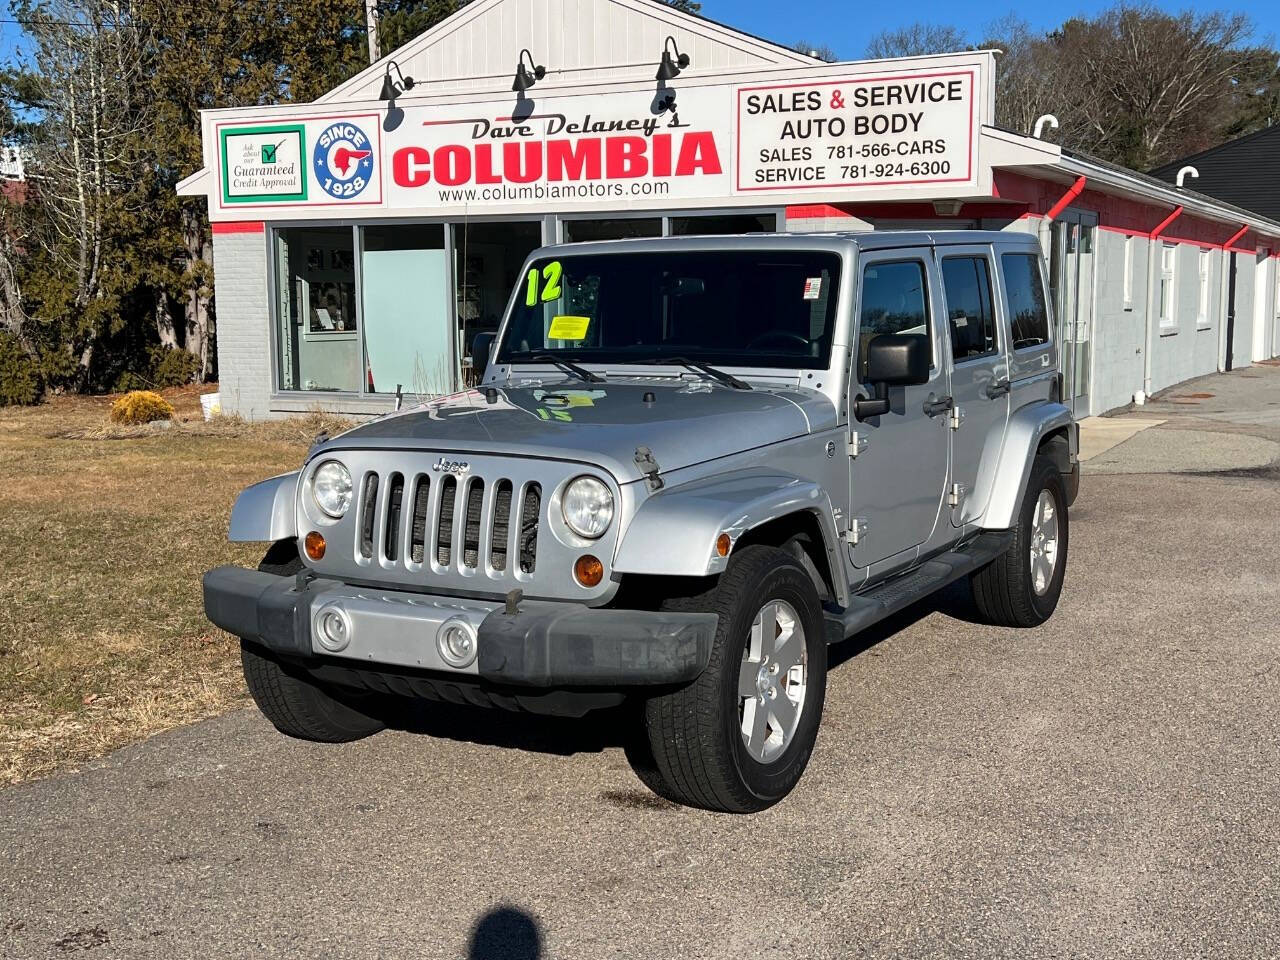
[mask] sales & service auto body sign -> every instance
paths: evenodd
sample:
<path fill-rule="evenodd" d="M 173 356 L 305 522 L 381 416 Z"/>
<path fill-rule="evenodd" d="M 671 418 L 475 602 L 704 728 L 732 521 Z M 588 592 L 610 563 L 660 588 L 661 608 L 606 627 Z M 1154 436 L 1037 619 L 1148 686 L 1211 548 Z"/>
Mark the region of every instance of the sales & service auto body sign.
<path fill-rule="evenodd" d="M 584 210 L 669 209 L 862 199 L 871 187 L 892 198 L 973 195 L 983 180 L 977 152 L 982 109 L 990 109 L 984 61 L 946 57 L 906 70 L 819 68 L 811 77 L 696 85 L 575 94 L 549 91 L 535 99 L 487 96 L 465 104 L 406 99 L 363 112 L 312 114 L 296 109 L 252 125 L 243 118 L 213 122 L 221 152 L 219 207 L 243 217 L 244 205 L 296 209 L 299 216 L 324 217 L 338 207 L 376 208 L 391 214 L 459 215 L 470 212 L 517 213 Z"/>

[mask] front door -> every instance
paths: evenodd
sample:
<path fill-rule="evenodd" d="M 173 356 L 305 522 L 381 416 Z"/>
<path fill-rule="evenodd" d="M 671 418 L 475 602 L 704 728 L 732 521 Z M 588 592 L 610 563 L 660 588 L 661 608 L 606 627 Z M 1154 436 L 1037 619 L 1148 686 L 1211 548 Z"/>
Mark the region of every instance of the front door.
<path fill-rule="evenodd" d="M 1068 209 L 1054 226 L 1051 256 L 1051 280 L 1058 317 L 1059 364 L 1064 377 L 1064 403 L 1072 408 L 1077 417 L 1089 416 L 1089 406 L 1091 354 L 1090 349 L 1094 302 L 1094 247 L 1098 218 L 1095 213 Z"/>
<path fill-rule="evenodd" d="M 945 308 L 950 337 L 951 393 L 955 407 L 951 444 L 952 477 L 948 495 L 952 524 L 958 527 L 982 516 L 991 488 L 979 489 L 977 484 L 982 456 L 992 438 L 997 451 L 1009 415 L 1010 379 L 1006 345 L 1001 342 L 994 295 L 996 267 L 990 245 L 946 248 L 940 259 Z"/>
<path fill-rule="evenodd" d="M 861 280 L 858 302 L 859 325 L 851 397 L 871 398 L 875 387 L 864 380 L 867 343 L 876 335 L 888 333 L 913 334 L 929 339 L 933 361 L 928 384 L 890 388 L 890 413 L 860 423 L 851 418 L 850 552 L 854 566 L 865 567 L 891 557 L 909 562 L 918 546 L 929 538 L 939 520 L 948 472 L 949 398 L 946 362 L 941 347 L 943 339 L 933 313 L 941 298 L 931 250 L 873 252 L 860 257 Z"/>

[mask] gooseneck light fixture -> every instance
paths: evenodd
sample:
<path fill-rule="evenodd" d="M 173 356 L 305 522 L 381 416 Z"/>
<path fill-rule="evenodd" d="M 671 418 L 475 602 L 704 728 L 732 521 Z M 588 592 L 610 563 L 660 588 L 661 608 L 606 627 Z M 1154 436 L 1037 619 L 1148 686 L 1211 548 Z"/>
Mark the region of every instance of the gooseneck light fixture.
<path fill-rule="evenodd" d="M 413 88 L 415 82 L 412 77 L 406 77 L 401 70 L 396 62 L 393 60 L 388 62 L 379 98 L 381 100 L 394 102 L 401 94 Z M 398 84 L 392 77 L 392 67 L 400 78 Z"/>
<path fill-rule="evenodd" d="M 686 54 L 680 52 L 673 36 L 667 36 L 664 45 L 661 62 L 656 75 L 657 80 L 664 83 L 673 79 L 680 74 L 682 70 L 690 65 L 690 57 Z M 672 51 L 676 53 L 672 58 Z"/>
<path fill-rule="evenodd" d="M 512 91 L 522 94 L 545 77 L 546 71 L 545 66 L 535 64 L 530 51 L 525 47 L 519 56 Z M 526 69 L 525 62 L 526 58 L 530 69 Z"/>

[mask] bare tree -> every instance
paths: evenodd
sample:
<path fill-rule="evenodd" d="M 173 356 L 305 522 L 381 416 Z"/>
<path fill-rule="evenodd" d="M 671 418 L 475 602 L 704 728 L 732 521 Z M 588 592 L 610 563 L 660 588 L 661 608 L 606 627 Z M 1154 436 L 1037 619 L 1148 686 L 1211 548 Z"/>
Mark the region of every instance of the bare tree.
<path fill-rule="evenodd" d="M 1057 79 L 1056 50 L 1040 35 L 1033 33 L 1028 23 L 1015 15 L 1011 14 L 989 25 L 982 47 L 1000 51 L 996 60 L 996 125 L 1018 133 L 1032 134 L 1035 122 L 1042 114 L 1060 112 L 1062 105 Z"/>
<path fill-rule="evenodd" d="M 916 56 L 960 51 L 968 49 L 970 45 L 964 33 L 954 26 L 919 23 L 915 23 L 895 30 L 888 30 L 875 35 L 867 45 L 866 54 L 867 58 L 880 59 Z"/>
<path fill-rule="evenodd" d="M 838 62 L 841 58 L 831 46 L 823 44 L 814 44 L 804 41 L 800 41 L 793 44 L 791 49 L 803 54 L 828 63 Z"/>
<path fill-rule="evenodd" d="M 135 26 L 119 0 L 50 0 L 26 9 L 37 105 L 43 115 L 31 152 L 27 175 L 39 194 L 44 229 L 36 236 L 52 261 L 71 281 L 67 305 L 76 315 L 80 330 L 69 347 L 74 353 L 80 382 L 87 381 L 97 343 L 113 319 L 110 297 L 108 248 L 114 222 L 140 211 L 128 209 L 130 165 L 138 140 L 148 133 L 146 115 L 136 102 L 142 71 L 141 47 Z"/>

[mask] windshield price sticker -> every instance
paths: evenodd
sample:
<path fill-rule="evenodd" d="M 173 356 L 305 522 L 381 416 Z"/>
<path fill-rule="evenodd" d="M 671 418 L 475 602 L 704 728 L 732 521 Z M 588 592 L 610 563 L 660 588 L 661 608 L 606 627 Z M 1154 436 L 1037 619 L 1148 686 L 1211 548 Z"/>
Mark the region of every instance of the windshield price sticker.
<path fill-rule="evenodd" d="M 804 289 L 803 299 L 808 300 L 816 300 L 820 299 L 822 286 L 822 277 L 806 278 Z"/>
<path fill-rule="evenodd" d="M 586 338 L 591 318 L 583 316 L 559 315 L 552 318 L 547 337 L 552 340 L 561 340 L 580 341 Z"/>
<path fill-rule="evenodd" d="M 738 93 L 738 191 L 790 191 L 828 187 L 967 181 L 972 179 L 975 72 L 969 69 L 924 75 L 891 77 L 860 77 L 801 85 L 739 88 Z"/>

